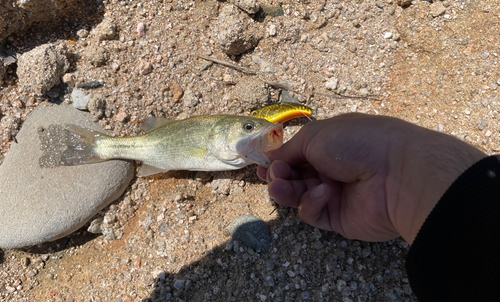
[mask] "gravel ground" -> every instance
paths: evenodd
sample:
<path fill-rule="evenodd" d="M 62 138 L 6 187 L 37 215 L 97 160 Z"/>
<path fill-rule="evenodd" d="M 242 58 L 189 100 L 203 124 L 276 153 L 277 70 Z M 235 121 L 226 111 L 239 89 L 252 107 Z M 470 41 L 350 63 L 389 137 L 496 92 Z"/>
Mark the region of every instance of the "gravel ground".
<path fill-rule="evenodd" d="M 98 123 L 118 136 L 139 135 L 139 121 L 150 115 L 179 119 L 194 115 L 223 113 L 243 114 L 279 97 L 279 90 L 264 83 L 284 80 L 300 101 L 315 109 L 318 120 L 350 112 L 390 115 L 455 136 L 491 154 L 500 151 L 497 90 L 500 83 L 498 63 L 500 6 L 496 1 L 414 1 L 403 9 L 400 0 L 313 1 L 265 0 L 258 1 L 265 10 L 253 15 L 232 12 L 227 2 L 162 0 L 126 1 L 82 2 L 82 12 L 53 23 L 41 24 L 7 39 L 7 47 L 21 54 L 45 43 L 65 46 L 71 66 L 62 83 L 49 90 L 45 96 L 34 97 L 20 87 L 15 67 L 10 66 L 0 91 L 0 163 L 26 118 L 35 107 L 71 102 L 71 90 L 79 84 L 100 81 L 104 84 L 95 89 L 90 111 Z M 0 301 L 389 301 L 415 301 L 404 270 L 404 259 L 409 247 L 401 238 L 377 244 L 345 239 L 338 235 L 312 228 L 300 221 L 295 210 L 280 208 L 275 212 L 264 183 L 255 177 L 255 166 L 237 171 L 212 173 L 174 172 L 152 177 L 134 179 L 124 195 L 100 214 L 103 235 L 88 233 L 86 227 L 66 238 L 27 249 L 0 251 Z M 269 253 L 257 253 L 230 238 L 229 225 L 239 215 L 254 215 L 268 222 L 273 242 Z M 249 75 L 217 64 L 209 65 L 196 54 L 206 55 L 262 71 L 257 75 Z M 286 122 L 285 136 L 288 140 L 307 120 Z M 369 98 L 338 98 L 338 94 Z M 253 1 L 228 1 L 237 4 Z"/>

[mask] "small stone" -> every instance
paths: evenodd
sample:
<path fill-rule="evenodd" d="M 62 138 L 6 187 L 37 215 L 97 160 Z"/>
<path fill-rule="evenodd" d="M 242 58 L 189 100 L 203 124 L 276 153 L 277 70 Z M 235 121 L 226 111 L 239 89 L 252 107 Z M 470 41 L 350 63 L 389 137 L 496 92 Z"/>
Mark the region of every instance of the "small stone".
<path fill-rule="evenodd" d="M 199 101 L 196 95 L 191 89 L 187 89 L 184 94 L 183 99 L 183 105 L 189 108 L 195 107 L 198 103 Z"/>
<path fill-rule="evenodd" d="M 400 32 L 395 31 L 395 33 L 394 31 L 392 37 L 394 41 L 399 41 L 401 37 L 399 33 Z"/>
<path fill-rule="evenodd" d="M 103 221 L 103 217 L 99 217 L 95 219 L 94 219 L 91 223 L 87 230 L 88 232 L 96 234 L 102 234 L 101 225 Z"/>
<path fill-rule="evenodd" d="M 294 274 L 296 273 L 291 270 L 288 270 L 287 273 L 289 276 L 293 278 L 293 276 L 294 278 L 296 274 Z"/>
<path fill-rule="evenodd" d="M 139 63 L 138 70 L 139 74 L 144 75 L 146 75 L 152 72 L 152 64 L 146 61 L 142 60 Z"/>
<path fill-rule="evenodd" d="M 490 89 L 493 90 L 497 90 L 498 88 L 498 84 L 494 83 L 491 83 L 489 86 Z"/>
<path fill-rule="evenodd" d="M 119 121 L 120 122 L 124 122 L 128 119 L 128 115 L 125 111 L 121 111 L 115 116 L 115 120 Z"/>
<path fill-rule="evenodd" d="M 73 102 L 73 107 L 79 110 L 87 110 L 88 108 L 88 104 L 92 96 L 92 93 L 88 92 L 85 91 L 80 89 L 74 88 L 71 94 L 71 99 Z"/>
<path fill-rule="evenodd" d="M 269 27 L 268 32 L 270 36 L 276 36 L 277 32 L 276 25 L 272 24 Z"/>
<path fill-rule="evenodd" d="M 77 36 L 82 39 L 85 38 L 87 38 L 89 34 L 89 31 L 85 29 L 81 29 L 77 31 Z"/>
<path fill-rule="evenodd" d="M 228 1 L 233 4 L 242 10 L 250 14 L 254 14 L 256 13 L 260 10 L 260 6 L 258 1 L 256 0 L 230 0 L 232 1 Z"/>
<path fill-rule="evenodd" d="M 430 13 L 433 17 L 437 17 L 445 13 L 446 9 L 440 2 L 435 2 L 430 5 Z"/>
<path fill-rule="evenodd" d="M 308 291 L 304 291 L 303 293 L 302 291 L 302 299 L 306 300 L 310 298 L 310 295 Z"/>
<path fill-rule="evenodd" d="M 60 82 L 61 76 L 69 69 L 70 65 L 67 56 L 67 49 L 63 46 L 56 46 L 52 44 L 45 44 L 35 48 L 32 50 L 21 55 L 18 61 L 17 73 L 19 80 L 19 84 L 24 91 L 38 95 L 43 95 L 49 90 Z"/>
<path fill-rule="evenodd" d="M 251 18 L 232 4 L 228 4 L 223 6 L 216 21 L 212 23 L 212 35 L 218 40 L 221 47 L 224 52 L 229 55 L 238 55 L 249 50 L 254 48 L 263 37 L 263 33 Z"/>
<path fill-rule="evenodd" d="M 230 224 L 229 228 L 232 238 L 241 242 L 258 252 L 265 252 L 269 251 L 272 242 L 268 226 L 264 221 L 257 217 L 248 215 L 242 215 L 237 218 Z"/>
<path fill-rule="evenodd" d="M 252 55 L 252 61 L 260 66 L 261 70 L 261 71 L 266 72 L 273 73 L 276 71 L 274 65 L 271 63 L 263 59 L 256 55 Z"/>
<path fill-rule="evenodd" d="M 338 79 L 334 78 L 330 78 L 325 84 L 325 87 L 330 90 L 335 90 L 337 87 L 338 83 Z"/>
<path fill-rule="evenodd" d="M 85 52 L 84 55 L 90 62 L 92 64 L 97 67 L 105 65 L 109 59 L 110 56 L 107 50 L 102 47 L 98 46 L 94 46 L 96 47 L 87 47 Z"/>
<path fill-rule="evenodd" d="M 99 42 L 105 40 L 110 40 L 114 38 L 116 33 L 116 26 L 112 21 L 112 20 L 108 18 L 104 18 L 104 19 L 100 24 L 95 27 L 94 31 L 94 35 Z"/>
<path fill-rule="evenodd" d="M 69 87 L 73 87 L 75 84 L 76 78 L 75 74 L 71 73 L 65 73 L 62 79 L 63 83 L 67 84 Z"/>
<path fill-rule="evenodd" d="M 360 91 L 360 95 L 364 97 L 368 95 L 369 93 L 368 89 L 366 88 L 362 88 L 358 91 Z"/>
<path fill-rule="evenodd" d="M 386 39 L 391 39 L 393 37 L 393 33 L 391 32 L 385 32 L 384 37 Z"/>
<path fill-rule="evenodd" d="M 482 131 L 483 130 L 487 128 L 488 124 L 485 120 L 479 120 L 478 123 L 478 129 Z"/>
<path fill-rule="evenodd" d="M 396 0 L 397 5 L 404 7 L 406 7 L 410 5 L 411 5 L 412 1 L 413 0 Z"/>
<path fill-rule="evenodd" d="M 178 280 L 173 284 L 175 285 L 173 285 L 176 290 L 179 290 L 183 288 L 184 286 L 185 281 L 183 280 Z"/>
<path fill-rule="evenodd" d="M 486 137 L 490 137 L 492 134 L 493 133 L 489 130 L 487 130 L 485 134 Z"/>
<path fill-rule="evenodd" d="M 136 30 L 137 34 L 140 36 L 144 36 L 146 33 L 146 31 L 144 23 L 140 22 L 142 23 L 138 23 Z"/>

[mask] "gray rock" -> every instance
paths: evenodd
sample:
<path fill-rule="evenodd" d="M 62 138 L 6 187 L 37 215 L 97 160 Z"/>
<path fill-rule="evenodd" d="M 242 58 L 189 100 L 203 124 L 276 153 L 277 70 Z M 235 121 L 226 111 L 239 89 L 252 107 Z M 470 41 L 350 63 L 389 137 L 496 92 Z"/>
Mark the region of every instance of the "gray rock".
<path fill-rule="evenodd" d="M 87 110 L 88 108 L 88 104 L 92 96 L 92 92 L 86 92 L 86 91 L 75 88 L 72 92 L 71 94 L 71 98 L 73 102 L 73 107 L 80 110 Z"/>
<path fill-rule="evenodd" d="M 105 18 L 94 30 L 93 34 L 95 37 L 99 42 L 105 40 L 110 40 L 114 38 L 116 33 L 116 25 L 109 18 Z"/>
<path fill-rule="evenodd" d="M 325 87 L 330 90 L 335 90 L 337 87 L 338 83 L 338 79 L 334 78 L 329 79 L 325 84 Z"/>
<path fill-rule="evenodd" d="M 258 252 L 268 252 L 271 246 L 272 242 L 269 229 L 267 225 L 264 221 L 257 217 L 248 215 L 243 215 L 238 217 L 230 224 L 229 228 L 232 238 L 241 242 Z"/>
<path fill-rule="evenodd" d="M 212 30 L 213 34 L 219 42 L 223 51 L 229 55 L 237 55 L 254 48 L 263 37 L 263 29 L 260 29 L 251 18 L 236 7 L 234 5 L 228 4 L 221 9 L 219 16 L 212 26 Z"/>
<path fill-rule="evenodd" d="M 435 2 L 430 5 L 430 13 L 433 17 L 437 17 L 445 13 L 446 9 L 442 4 L 438 2 Z"/>
<path fill-rule="evenodd" d="M 273 73 L 275 72 L 275 68 L 273 64 L 269 62 L 264 60 L 258 56 L 256 55 L 252 55 L 252 61 L 260 66 L 261 70 L 261 71 L 266 72 Z"/>
<path fill-rule="evenodd" d="M 60 82 L 62 75 L 69 69 L 70 65 L 67 59 L 67 50 L 64 45 L 45 44 L 35 48 L 32 50 L 23 54 L 19 58 L 18 63 L 17 74 L 19 79 L 19 83 L 23 90 L 29 93 L 33 93 L 39 95 L 44 95 L 47 91 Z"/>
<path fill-rule="evenodd" d="M 108 52 L 105 48 L 98 46 L 94 46 L 96 47 L 87 47 L 85 52 L 84 55 L 90 62 L 92 64 L 97 67 L 105 65 L 108 61 L 110 57 L 109 53 Z"/>
<path fill-rule="evenodd" d="M 58 20 L 61 16 L 66 14 L 76 8 L 81 10 L 81 1 L 75 0 L 21 0 L 22 1 L 17 1 L 3 2 L 2 8 L 0 10 L 0 42 L 13 33 L 20 33 L 27 29 L 36 22 L 40 22 L 52 20 Z"/>
<path fill-rule="evenodd" d="M 12 144 L 0 169 L 0 219 L 0 248 L 16 248 L 33 245 L 63 237 L 75 231 L 81 227 L 98 212 L 121 195 L 124 191 L 133 177 L 134 170 L 132 163 L 117 160 L 94 164 L 68 167 L 46 168 L 41 168 L 38 163 L 41 152 L 37 128 L 56 123 L 71 123 L 102 131 L 98 125 L 90 122 L 92 118 L 89 114 L 77 110 L 67 105 L 42 107 L 33 112 L 24 124 L 17 136 L 18 144 Z"/>
<path fill-rule="evenodd" d="M 231 0 L 230 2 L 239 8 L 246 12 L 250 14 L 254 14 L 258 12 L 260 10 L 260 6 L 257 0 Z"/>

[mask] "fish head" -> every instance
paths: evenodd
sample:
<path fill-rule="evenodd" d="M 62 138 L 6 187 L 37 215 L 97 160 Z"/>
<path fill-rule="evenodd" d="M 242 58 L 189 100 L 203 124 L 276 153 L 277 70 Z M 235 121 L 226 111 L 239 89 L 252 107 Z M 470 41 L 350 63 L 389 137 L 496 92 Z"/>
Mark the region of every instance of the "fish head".
<path fill-rule="evenodd" d="M 226 141 L 228 146 L 236 153 L 238 157 L 246 159 L 248 163 L 255 163 L 267 167 L 272 163 L 267 154 L 267 153 L 280 147 L 283 143 L 283 129 L 281 124 L 273 124 L 264 119 L 248 117 L 241 117 L 240 121 L 232 125 L 227 133 Z"/>

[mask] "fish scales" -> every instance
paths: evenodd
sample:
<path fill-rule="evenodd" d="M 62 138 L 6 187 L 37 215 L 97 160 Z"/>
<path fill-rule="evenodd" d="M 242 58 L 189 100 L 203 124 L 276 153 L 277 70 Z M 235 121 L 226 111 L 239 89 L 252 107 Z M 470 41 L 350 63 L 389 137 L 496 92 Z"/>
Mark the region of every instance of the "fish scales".
<path fill-rule="evenodd" d="M 178 121 L 157 120 L 151 123 L 158 127 L 143 135 L 132 137 L 116 138 L 91 130 L 74 125 L 50 125 L 46 131 L 39 132 L 43 154 L 40 160 L 41 167 L 55 167 L 61 165 L 75 165 L 93 163 L 113 159 L 125 159 L 138 160 L 143 162 L 139 177 L 172 170 L 218 171 L 238 169 L 252 163 L 268 166 L 271 162 L 264 152 L 280 147 L 283 141 L 281 125 L 275 125 L 265 120 L 240 116 L 219 115 L 217 116 L 200 116 Z M 56 144 L 57 148 L 51 147 L 52 142 Z M 54 141 L 47 139 L 48 137 L 56 139 Z"/>

